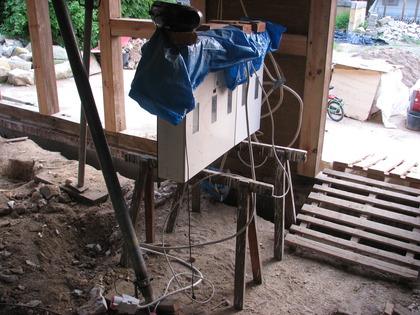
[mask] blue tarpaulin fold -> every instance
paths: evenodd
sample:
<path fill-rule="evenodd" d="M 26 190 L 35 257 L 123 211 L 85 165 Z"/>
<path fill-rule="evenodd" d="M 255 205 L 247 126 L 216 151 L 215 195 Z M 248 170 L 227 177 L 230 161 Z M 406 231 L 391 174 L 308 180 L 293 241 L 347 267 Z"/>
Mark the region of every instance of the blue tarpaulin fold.
<path fill-rule="evenodd" d="M 230 26 L 203 32 L 198 32 L 198 40 L 196 45 L 174 45 L 169 42 L 163 32 L 157 29 L 151 38 L 142 48 L 142 57 L 138 65 L 135 76 L 132 82 L 129 96 L 138 102 L 140 106 L 149 112 L 162 118 L 175 125 L 179 124 L 188 112 L 195 108 L 195 102 L 193 92 L 204 80 L 209 72 L 224 70 L 227 87 L 233 90 L 238 85 L 247 81 L 246 63 L 252 61 L 251 72 L 256 71 L 260 68 L 267 53 L 278 49 L 285 28 L 279 25 L 266 22 L 267 31 L 260 33 L 253 33 L 249 35 L 234 27 Z"/>

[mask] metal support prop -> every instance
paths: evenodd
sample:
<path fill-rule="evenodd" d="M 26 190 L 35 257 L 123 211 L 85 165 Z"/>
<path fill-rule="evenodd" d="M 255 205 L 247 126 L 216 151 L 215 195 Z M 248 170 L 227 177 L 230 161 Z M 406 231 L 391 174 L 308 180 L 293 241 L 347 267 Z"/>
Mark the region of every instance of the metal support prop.
<path fill-rule="evenodd" d="M 98 158 L 107 187 L 117 220 L 119 224 L 125 244 L 129 252 L 136 278 L 136 283 L 147 303 L 153 302 L 153 293 L 152 288 L 143 257 L 123 196 L 120 184 L 114 167 L 109 149 L 96 106 L 89 80 L 84 67 L 79 53 L 76 39 L 67 6 L 65 0 L 54 0 L 52 1 L 72 70 L 75 81 L 95 147 Z"/>

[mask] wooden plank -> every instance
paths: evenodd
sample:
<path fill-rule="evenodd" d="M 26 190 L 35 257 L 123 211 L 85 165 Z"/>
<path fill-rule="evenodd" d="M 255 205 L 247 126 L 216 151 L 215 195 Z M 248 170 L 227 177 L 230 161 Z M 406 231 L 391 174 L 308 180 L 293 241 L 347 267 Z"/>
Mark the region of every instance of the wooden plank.
<path fill-rule="evenodd" d="M 387 158 L 387 156 L 385 155 L 374 154 L 374 155 L 368 157 L 357 163 L 353 164 L 353 168 L 358 169 L 366 170 L 370 167 Z"/>
<path fill-rule="evenodd" d="M 46 116 L 34 111 L 27 110 L 8 101 L 0 100 L 0 127 L 9 130 L 32 137 L 38 137 L 67 145 L 79 147 L 80 128 L 79 124 L 65 119 L 65 116 Z M 156 140 L 148 139 L 139 137 L 125 133 L 118 133 L 105 131 L 108 144 L 111 148 L 111 153 L 114 158 L 124 159 L 126 152 L 132 152 L 140 154 L 149 154 L 155 156 L 157 155 L 157 144 Z M 95 150 L 91 137 L 88 134 L 88 150 Z"/>
<path fill-rule="evenodd" d="M 412 159 L 406 159 L 408 160 L 404 160 L 402 164 L 401 164 L 390 172 L 390 175 L 391 177 L 404 178 L 405 176 L 409 171 L 409 170 L 417 164 L 416 160 Z"/>
<path fill-rule="evenodd" d="M 360 229 L 355 229 L 348 226 L 335 223 L 314 217 L 302 214 L 299 214 L 297 218 L 299 221 L 319 226 L 324 227 L 331 230 L 348 234 L 353 236 L 357 236 L 364 239 L 387 245 L 391 247 L 408 251 L 416 254 L 420 254 L 420 246 L 401 241 L 391 238 L 386 237 Z"/>
<path fill-rule="evenodd" d="M 420 197 L 417 197 L 403 194 L 374 187 L 366 185 L 354 183 L 347 181 L 333 178 L 322 175 L 316 177 L 322 180 L 327 183 L 333 184 L 348 188 L 355 190 L 358 190 L 371 193 L 379 194 L 382 196 L 384 196 L 402 201 L 408 201 L 417 203 L 420 201 Z"/>
<path fill-rule="evenodd" d="M 287 55 L 302 56 L 306 56 L 307 49 L 308 45 L 307 43 L 308 41 L 308 37 L 304 35 L 289 34 L 285 33 L 287 34 L 283 34 L 282 38 L 278 52 L 281 54 Z"/>
<path fill-rule="evenodd" d="M 365 256 L 332 246 L 311 240 L 295 235 L 289 233 L 286 237 L 286 242 L 291 245 L 298 246 L 344 260 L 351 263 L 354 263 L 377 270 L 399 276 L 406 279 L 412 280 L 416 280 L 418 276 L 418 272 L 411 269 L 386 262 L 382 260 Z"/>
<path fill-rule="evenodd" d="M 98 9 L 99 23 L 100 40 L 101 60 L 107 61 L 101 63 L 102 73 L 103 94 L 105 119 L 105 129 L 114 132 L 119 132 L 126 129 L 126 122 L 124 98 L 124 83 L 122 57 L 121 46 L 121 38 L 112 36 L 111 31 L 110 18 L 121 18 L 121 0 L 102 0 Z"/>
<path fill-rule="evenodd" d="M 111 36 L 128 36 L 136 38 L 150 38 L 156 30 L 156 26 L 151 19 L 145 19 L 123 18 L 111 18 L 109 22 L 110 26 Z"/>
<path fill-rule="evenodd" d="M 345 198 L 347 201 L 348 199 L 367 203 L 371 203 L 374 205 L 385 207 L 389 209 L 393 209 L 399 211 L 397 212 L 402 212 L 414 215 L 420 215 L 420 208 L 412 207 L 405 205 L 393 202 L 382 200 L 375 197 L 366 196 L 355 193 L 348 192 L 343 190 L 337 189 L 331 187 L 315 184 L 314 186 L 314 190 L 326 193 Z"/>
<path fill-rule="evenodd" d="M 363 214 L 396 222 L 402 223 L 408 226 L 416 227 L 420 227 L 420 217 L 415 217 L 407 215 L 396 213 L 395 212 L 378 208 L 368 205 L 329 196 L 320 193 L 310 192 L 309 199 L 322 203 L 339 207 L 342 209 L 350 210 L 358 213 Z"/>
<path fill-rule="evenodd" d="M 322 174 L 317 175 L 317 179 L 330 183 L 341 185 L 347 187 L 351 187 L 369 192 L 376 193 L 382 195 L 409 201 L 416 202 L 420 202 L 420 190 L 418 189 L 371 179 L 361 176 L 325 169 Z M 332 176 L 341 178 L 342 179 L 337 179 L 326 175 L 332 175 Z M 408 195 L 410 194 L 414 196 Z"/>
<path fill-rule="evenodd" d="M 334 177 L 338 177 L 351 180 L 352 181 L 361 183 L 365 183 L 369 185 L 386 189 L 393 190 L 397 192 L 400 192 L 412 195 L 420 195 L 420 190 L 418 189 L 408 187 L 401 185 L 389 183 L 383 181 L 366 178 L 365 176 L 361 176 L 353 174 L 340 172 L 328 169 L 323 169 L 323 173 Z"/>
<path fill-rule="evenodd" d="M 215 183 L 224 185 L 230 187 L 237 188 L 244 184 L 248 186 L 249 191 L 256 193 L 259 195 L 267 196 L 271 197 L 273 193 L 274 189 L 273 185 L 253 180 L 236 174 L 228 173 L 224 173 L 207 169 L 204 169 L 194 177 L 197 179 L 203 179 L 210 180 Z"/>
<path fill-rule="evenodd" d="M 51 29 L 50 21 L 48 0 L 26 0 L 27 13 L 29 30 L 31 39 L 33 59 L 33 63 L 39 107 L 39 112 L 44 115 L 52 115 L 59 112 L 58 94 L 53 56 Z"/>
<path fill-rule="evenodd" d="M 370 221 L 365 219 L 359 218 L 353 216 L 340 213 L 319 207 L 311 205 L 305 204 L 302 208 L 302 212 L 314 215 L 318 217 L 353 226 L 363 228 L 368 231 L 371 231 L 379 233 L 383 235 L 391 236 L 403 240 L 417 242 L 420 238 L 420 233 L 405 230 L 384 224 L 379 223 Z"/>
<path fill-rule="evenodd" d="M 258 155 L 266 157 L 274 157 L 274 150 L 278 157 L 287 160 L 295 162 L 306 162 L 307 156 L 307 152 L 304 150 L 279 146 L 273 146 L 272 144 L 268 144 L 256 142 L 251 142 L 253 150 L 254 155 L 256 156 Z M 247 141 L 243 141 L 236 146 L 235 149 L 244 152 L 248 152 L 249 148 L 249 145 Z"/>
<path fill-rule="evenodd" d="M 387 175 L 391 172 L 390 171 L 394 169 L 398 166 L 403 163 L 403 159 L 396 157 L 387 157 L 387 158 L 369 167 L 368 168 L 368 173 L 372 173 L 380 175 L 381 174 Z"/>
<path fill-rule="evenodd" d="M 420 267 L 420 261 L 418 260 L 390 252 L 388 251 L 365 245 L 352 241 L 333 236 L 320 232 L 306 228 L 298 227 L 300 226 L 293 225 L 290 230 L 292 232 L 304 235 L 316 240 L 317 241 L 325 241 L 344 248 L 354 250 L 358 252 L 375 256 L 379 258 L 382 258 L 396 262 L 409 266 Z"/>
<path fill-rule="evenodd" d="M 370 116 L 373 102 L 375 98 L 377 88 L 379 85 L 382 73 L 377 71 L 346 67 L 339 64 L 335 64 L 331 82 L 334 87 L 334 94 L 338 95 L 345 100 L 345 104 L 344 108 L 346 116 L 361 121 L 366 121 Z M 358 94 L 354 92 L 358 90 Z"/>
<path fill-rule="evenodd" d="M 326 111 L 326 106 L 332 63 L 332 56 L 333 36 L 337 3 L 330 0 L 310 1 L 310 14 L 306 56 L 305 83 L 303 96 L 304 106 L 302 121 L 302 126 L 299 139 L 298 147 L 308 152 L 308 161 L 305 163 L 299 163 L 297 167 L 299 175 L 310 177 L 315 177 L 320 170 L 325 127 Z"/>

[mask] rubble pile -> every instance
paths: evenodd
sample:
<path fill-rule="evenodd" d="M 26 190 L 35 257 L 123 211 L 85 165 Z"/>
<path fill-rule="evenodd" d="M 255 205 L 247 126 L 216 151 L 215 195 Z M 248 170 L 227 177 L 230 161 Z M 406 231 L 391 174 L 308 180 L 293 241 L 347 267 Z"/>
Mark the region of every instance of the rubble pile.
<path fill-rule="evenodd" d="M 133 70 L 136 69 L 141 57 L 141 50 L 142 46 L 146 43 L 147 39 L 135 38 L 131 38 L 123 48 L 123 51 L 129 54 L 129 57 L 127 61 L 124 65 L 124 68 Z"/>
<path fill-rule="evenodd" d="M 388 42 L 399 41 L 411 42 L 415 43 L 420 41 L 420 25 L 414 22 L 409 24 L 403 21 L 394 20 L 390 17 L 385 17 L 378 20 L 376 26 L 376 31 L 379 38 L 384 40 Z"/>
<path fill-rule="evenodd" d="M 35 80 L 33 66 L 33 60 L 31 44 L 17 39 L 10 39 L 5 36 L 0 34 L 0 83 L 6 83 L 18 86 L 31 85 L 35 84 Z M 57 45 L 52 45 L 56 78 L 57 80 L 69 78 L 73 76 L 67 54 L 65 48 Z M 99 64 L 93 54 L 91 54 L 90 61 L 90 74 L 95 74 L 101 71 Z"/>

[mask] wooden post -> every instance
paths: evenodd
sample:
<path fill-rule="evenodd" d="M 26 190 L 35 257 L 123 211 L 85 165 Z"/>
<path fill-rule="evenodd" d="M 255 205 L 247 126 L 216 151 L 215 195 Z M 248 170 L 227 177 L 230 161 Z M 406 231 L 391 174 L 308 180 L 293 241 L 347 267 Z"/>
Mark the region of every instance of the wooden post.
<path fill-rule="evenodd" d="M 121 0 L 102 0 L 98 10 L 99 16 L 100 45 L 101 57 L 102 78 L 104 103 L 105 123 L 105 129 L 114 132 L 119 132 L 126 129 L 126 123 L 124 99 L 124 84 L 123 75 L 122 50 L 120 37 L 111 35 L 110 19 L 121 17 Z"/>
<path fill-rule="evenodd" d="M 384 0 L 384 10 L 383 17 L 387 16 L 386 15 L 388 2 L 390 0 Z"/>
<path fill-rule="evenodd" d="M 404 18 L 404 17 L 406 6 L 406 0 L 404 0 L 403 3 L 401 17 L 402 21 Z"/>
<path fill-rule="evenodd" d="M 283 259 L 284 245 L 284 233 L 285 215 L 284 211 L 285 207 L 285 198 L 275 198 L 274 203 L 275 203 L 274 208 L 274 256 L 275 260 L 280 261 Z M 285 191 L 284 172 L 283 168 L 278 164 L 276 168 L 275 179 L 274 193 L 277 197 L 283 195 Z M 284 159 L 281 159 L 281 162 L 284 162 Z"/>
<path fill-rule="evenodd" d="M 146 181 L 146 174 L 144 166 L 144 163 L 140 164 L 134 187 L 132 199 L 130 207 L 130 216 L 134 230 L 137 232 L 140 217 L 141 203 L 143 199 Z M 124 246 L 120 261 L 121 266 L 128 267 L 129 263 L 129 255 L 127 250 L 125 246 Z"/>
<path fill-rule="evenodd" d="M 242 310 L 244 305 L 245 287 L 246 248 L 247 236 L 247 228 L 244 232 L 237 236 L 236 241 L 235 269 L 234 284 L 234 307 L 238 310 Z M 248 209 L 250 201 L 250 196 L 247 188 L 245 185 L 241 185 L 238 190 L 238 200 L 237 227 L 237 231 L 241 230 L 246 224 L 248 220 Z"/>
<path fill-rule="evenodd" d="M 169 217 L 165 231 L 167 233 L 172 233 L 176 222 L 181 204 L 182 201 L 180 199 L 183 194 L 185 189 L 187 189 L 187 183 L 178 183 L 174 196 L 172 204 L 171 212 Z"/>
<path fill-rule="evenodd" d="M 308 155 L 308 161 L 298 165 L 299 174 L 309 177 L 314 177 L 319 172 L 321 165 L 321 158 L 324 138 L 326 109 L 328 90 L 332 61 L 333 35 L 337 2 L 329 0 L 312 0 L 311 4 L 307 52 L 305 86 L 303 98 L 304 104 L 302 126 L 299 143 L 299 148 L 307 151 Z"/>
<path fill-rule="evenodd" d="M 418 13 L 420 4 L 420 0 L 417 0 L 415 11 L 414 20 L 416 20 L 418 16 Z"/>
<path fill-rule="evenodd" d="M 38 101 L 39 105 L 39 112 L 44 115 L 52 115 L 59 112 L 58 96 L 53 55 L 51 29 L 49 11 L 48 0 L 26 0 L 27 11 L 29 28 L 32 46 L 33 60 Z"/>
<path fill-rule="evenodd" d="M 197 212 L 197 213 L 201 212 L 200 202 L 201 190 L 200 184 L 200 180 L 194 179 L 191 180 L 192 188 L 192 193 L 191 191 L 192 197 L 192 202 L 191 200 L 192 206 L 192 212 Z"/>
<path fill-rule="evenodd" d="M 248 207 L 248 213 L 249 219 L 254 211 L 255 214 L 248 228 L 248 239 L 250 254 L 252 271 L 253 275 L 253 279 L 256 284 L 262 284 L 263 280 L 262 272 L 262 268 L 258 238 L 257 227 L 257 223 L 256 210 L 254 207 L 254 200 L 256 200 L 256 193 L 249 193 L 249 197 L 250 201 Z"/>
<path fill-rule="evenodd" d="M 155 243 L 155 219 L 154 196 L 154 172 L 153 168 L 149 165 L 147 169 L 147 172 L 145 186 L 144 200 L 145 206 L 145 211 L 146 233 L 146 243 Z"/>

